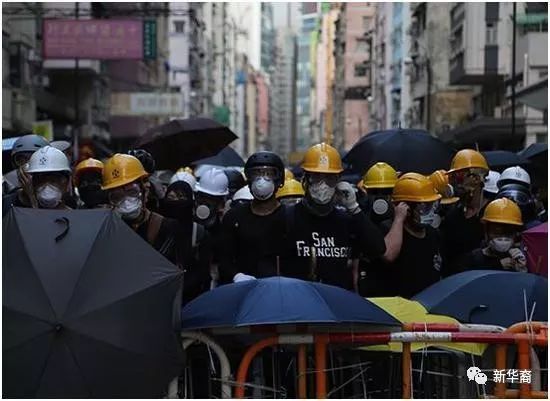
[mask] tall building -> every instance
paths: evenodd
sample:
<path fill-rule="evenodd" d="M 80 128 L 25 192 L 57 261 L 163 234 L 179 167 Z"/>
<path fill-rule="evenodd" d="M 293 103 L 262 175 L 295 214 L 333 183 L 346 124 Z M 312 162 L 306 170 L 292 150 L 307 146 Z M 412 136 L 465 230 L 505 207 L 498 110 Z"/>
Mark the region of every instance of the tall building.
<path fill-rule="evenodd" d="M 340 42 L 344 44 L 341 50 L 341 60 L 335 63 L 342 68 L 340 81 L 342 86 L 340 103 L 338 109 L 338 127 L 334 127 L 336 132 L 341 132 L 341 144 L 343 149 L 348 149 L 364 135 L 369 131 L 369 99 L 372 99 L 371 88 L 371 50 L 372 43 L 370 35 L 374 27 L 374 7 L 366 3 L 345 3 L 340 16 Z"/>
<path fill-rule="evenodd" d="M 291 28 L 279 28 L 276 32 L 276 50 L 275 55 L 274 70 L 271 75 L 270 98 L 270 148 L 281 156 L 284 160 L 288 160 L 289 154 L 295 150 L 296 142 L 296 108 L 295 99 L 296 77 L 295 73 L 296 53 L 296 39 L 294 32 Z"/>
<path fill-rule="evenodd" d="M 262 2 L 261 5 L 261 68 L 264 72 L 270 72 L 273 66 L 275 34 L 273 16 L 273 7 L 272 3 Z"/>
<path fill-rule="evenodd" d="M 311 71 L 311 33 L 317 30 L 318 17 L 320 9 L 318 3 L 301 3 L 301 27 L 299 31 L 298 38 L 297 75 L 297 108 L 296 112 L 297 116 L 297 125 L 296 129 L 297 143 L 297 151 L 304 151 L 311 145 L 312 135 L 310 124 L 310 108 L 312 84 Z"/>
<path fill-rule="evenodd" d="M 538 110 L 516 101 L 515 115 L 512 119 L 511 91 L 512 85 L 528 85 L 536 76 L 543 77 L 547 75 L 547 29 L 547 3 L 515 3 L 516 11 L 514 16 L 514 3 L 455 3 L 449 13 L 451 35 L 450 33 L 449 77 L 451 85 L 471 85 L 473 89 L 470 115 L 461 125 L 444 133 L 444 138 L 460 146 L 478 146 L 482 149 L 521 149 L 524 145 L 546 137 L 547 129 L 543 110 Z M 516 50 L 515 69 L 512 65 L 514 24 L 516 28 Z"/>
<path fill-rule="evenodd" d="M 450 21 L 449 14 L 452 7 L 452 3 L 411 3 L 411 20 L 407 29 L 410 45 L 405 62 L 405 73 L 409 77 L 411 97 L 410 107 L 406 110 L 404 119 L 406 127 L 426 129 L 435 135 L 456 127 L 464 122 L 470 113 L 470 104 L 472 96 L 472 88 L 466 85 L 458 86 L 451 86 L 449 79 L 449 66 L 450 48 L 449 44 L 450 30 Z"/>
<path fill-rule="evenodd" d="M 170 90 L 181 93 L 183 97 L 183 109 L 180 117 L 185 118 L 199 114 L 195 108 L 199 103 L 194 101 L 191 105 L 190 98 L 191 87 L 190 70 L 190 54 L 191 18 L 189 18 L 189 7 L 190 3 L 175 3 L 170 3 L 170 14 L 168 23 L 169 39 L 169 59 L 168 63 L 169 75 L 168 77 Z M 197 68 L 193 66 L 194 74 L 196 74 Z M 189 111 L 193 106 L 193 112 Z"/>

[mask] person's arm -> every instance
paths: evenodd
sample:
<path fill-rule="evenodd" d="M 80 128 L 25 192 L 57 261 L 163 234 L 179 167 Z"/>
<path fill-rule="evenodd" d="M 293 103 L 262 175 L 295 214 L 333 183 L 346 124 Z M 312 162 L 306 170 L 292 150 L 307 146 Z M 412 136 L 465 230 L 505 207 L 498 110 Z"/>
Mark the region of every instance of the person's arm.
<path fill-rule="evenodd" d="M 396 260 L 401 250 L 403 239 L 403 225 L 408 213 L 409 207 L 405 203 L 401 202 L 395 207 L 394 218 L 390 229 L 384 238 L 386 249 L 385 253 L 381 257 L 384 262 L 390 263 Z"/>

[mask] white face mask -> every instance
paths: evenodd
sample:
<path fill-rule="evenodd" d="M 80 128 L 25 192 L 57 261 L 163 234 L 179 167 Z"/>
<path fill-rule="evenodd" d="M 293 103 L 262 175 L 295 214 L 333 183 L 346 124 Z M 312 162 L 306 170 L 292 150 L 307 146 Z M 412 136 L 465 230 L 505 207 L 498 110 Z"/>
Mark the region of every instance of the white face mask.
<path fill-rule="evenodd" d="M 260 201 L 269 199 L 273 195 L 275 188 L 273 181 L 264 177 L 258 177 L 252 182 L 251 187 L 251 192 L 255 199 L 260 200 Z"/>
<path fill-rule="evenodd" d="M 48 209 L 57 207 L 60 203 L 62 199 L 63 195 L 62 191 L 56 186 L 50 184 L 46 184 L 37 189 L 37 199 L 40 205 L 44 208 L 48 208 Z"/>
<path fill-rule="evenodd" d="M 489 241 L 489 246 L 496 252 L 501 253 L 505 253 L 510 250 L 513 245 L 513 239 L 509 237 L 496 237 L 498 238 L 494 238 Z"/>
<path fill-rule="evenodd" d="M 126 197 L 120 202 L 119 202 L 115 209 L 118 214 L 125 220 L 134 220 L 138 218 L 141 212 L 142 206 L 142 202 L 140 198 L 136 197 Z"/>
<path fill-rule="evenodd" d="M 314 184 L 311 184 L 308 189 L 309 194 L 313 201 L 321 205 L 325 205 L 331 202 L 335 193 L 335 188 L 330 186 L 323 181 L 321 181 Z"/>

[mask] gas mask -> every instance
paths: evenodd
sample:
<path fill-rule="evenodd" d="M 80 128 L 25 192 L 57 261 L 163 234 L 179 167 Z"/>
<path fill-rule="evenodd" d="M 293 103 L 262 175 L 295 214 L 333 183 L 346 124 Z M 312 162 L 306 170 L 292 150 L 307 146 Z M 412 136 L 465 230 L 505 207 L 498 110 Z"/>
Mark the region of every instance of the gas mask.
<path fill-rule="evenodd" d="M 127 196 L 120 201 L 115 207 L 115 211 L 120 215 L 122 219 L 130 221 L 135 220 L 140 216 L 142 209 L 142 200 L 138 197 L 131 196 Z"/>
<path fill-rule="evenodd" d="M 438 217 L 436 212 L 438 207 L 438 202 L 431 202 L 429 203 L 421 203 L 414 205 L 412 214 L 413 220 L 416 226 L 425 227 L 430 226 L 434 224 Z"/>
<path fill-rule="evenodd" d="M 264 201 L 272 197 L 275 190 L 275 186 L 274 182 L 271 178 L 260 176 L 254 179 L 250 185 L 250 189 L 252 194 L 256 200 Z"/>
<path fill-rule="evenodd" d="M 107 198 L 105 192 L 101 189 L 101 185 L 87 185 L 89 186 L 79 187 L 78 190 L 79 196 L 86 206 L 93 207 L 98 205 L 102 203 L 107 203 Z"/>
<path fill-rule="evenodd" d="M 48 183 L 41 186 L 37 189 L 36 194 L 37 200 L 41 207 L 48 209 L 52 209 L 56 207 L 61 203 L 63 196 L 63 192 L 56 186 Z"/>
<path fill-rule="evenodd" d="M 335 192 L 335 187 L 330 186 L 323 180 L 313 183 L 308 186 L 308 193 L 312 200 L 316 203 L 321 205 L 325 205 L 329 204 L 332 200 L 334 196 Z"/>
<path fill-rule="evenodd" d="M 484 185 L 484 178 L 487 173 L 486 171 L 482 169 L 473 168 L 468 170 L 454 172 L 449 176 L 452 187 L 456 196 L 460 197 L 462 201 L 468 202 L 473 196 L 475 192 L 482 189 Z"/>
<path fill-rule="evenodd" d="M 512 247 L 514 243 L 514 242 L 513 238 L 509 237 L 495 237 L 490 240 L 489 243 L 490 248 L 497 253 L 505 253 L 509 251 Z"/>

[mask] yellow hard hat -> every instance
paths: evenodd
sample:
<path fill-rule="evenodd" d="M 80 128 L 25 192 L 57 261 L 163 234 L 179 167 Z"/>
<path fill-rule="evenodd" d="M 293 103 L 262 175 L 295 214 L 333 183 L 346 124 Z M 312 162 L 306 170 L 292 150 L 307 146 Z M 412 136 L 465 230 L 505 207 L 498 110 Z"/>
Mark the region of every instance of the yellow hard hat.
<path fill-rule="evenodd" d="M 193 169 L 187 166 L 186 167 L 182 167 L 177 170 L 177 172 L 185 172 L 190 174 L 193 175 Z"/>
<path fill-rule="evenodd" d="M 459 197 L 453 196 L 453 192 L 452 188 L 449 183 L 449 179 L 446 170 L 437 170 L 431 174 L 428 178 L 432 181 L 437 192 L 442 196 L 441 203 L 443 205 L 447 205 L 455 203 L 461 199 Z"/>
<path fill-rule="evenodd" d="M 368 189 L 375 188 L 393 188 L 398 179 L 396 170 L 388 164 L 383 162 L 378 162 L 368 169 L 363 178 L 363 183 L 364 187 Z"/>
<path fill-rule="evenodd" d="M 469 168 L 476 168 L 483 169 L 489 171 L 489 167 L 485 158 L 481 153 L 475 150 L 471 149 L 463 149 L 456 153 L 451 163 L 451 167 L 447 174 L 457 171 Z"/>
<path fill-rule="evenodd" d="M 292 171 L 286 168 L 285 167 L 285 172 L 284 179 L 285 181 L 291 179 L 295 179 L 295 177 Z"/>
<path fill-rule="evenodd" d="M 75 166 L 74 179 L 75 185 L 79 185 L 79 178 L 82 173 L 86 171 L 96 171 L 101 173 L 103 171 L 104 165 L 100 160 L 89 158 L 82 161 Z"/>
<path fill-rule="evenodd" d="M 511 200 L 506 198 L 500 198 L 489 203 L 486 208 L 483 215 L 482 220 L 484 222 L 507 224 L 521 226 L 523 225 L 521 210 L 517 204 Z"/>
<path fill-rule="evenodd" d="M 434 187 L 433 182 L 423 175 L 416 173 L 406 173 L 398 179 L 393 189 L 392 198 L 394 202 L 433 202 L 441 199 L 441 195 L 438 194 Z"/>
<path fill-rule="evenodd" d="M 333 147 L 325 143 L 321 143 L 311 147 L 306 151 L 302 165 L 302 167 L 306 172 L 321 173 L 328 173 L 337 174 L 342 172 L 343 170 L 340 156 L 337 150 Z"/>
<path fill-rule="evenodd" d="M 301 183 L 294 179 L 285 180 L 284 185 L 277 191 L 276 196 L 277 199 L 289 196 L 304 196 L 305 192 Z"/>
<path fill-rule="evenodd" d="M 147 177 L 148 175 L 140 161 L 135 157 L 130 155 L 117 153 L 107 160 L 104 166 L 103 175 L 103 184 L 102 189 L 107 190 L 117 188 L 133 182 L 139 179 Z"/>

